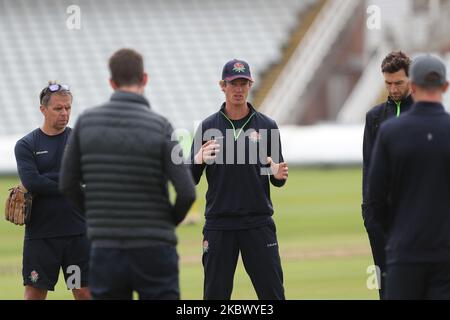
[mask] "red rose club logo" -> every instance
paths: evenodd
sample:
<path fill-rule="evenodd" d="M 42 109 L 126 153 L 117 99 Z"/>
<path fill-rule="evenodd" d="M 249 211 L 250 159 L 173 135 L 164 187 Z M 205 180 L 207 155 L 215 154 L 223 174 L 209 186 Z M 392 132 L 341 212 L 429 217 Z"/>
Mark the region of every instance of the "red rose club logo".
<path fill-rule="evenodd" d="M 203 253 L 207 253 L 209 249 L 209 244 L 207 240 L 204 240 L 203 245 Z"/>
<path fill-rule="evenodd" d="M 256 131 L 252 131 L 249 137 L 249 138 L 251 142 L 255 143 L 259 142 L 262 138 L 261 134 Z"/>
<path fill-rule="evenodd" d="M 39 274 L 34 270 L 30 273 L 30 280 L 34 283 L 36 283 L 37 282 L 39 278 Z"/>
<path fill-rule="evenodd" d="M 233 69 L 231 69 L 235 72 L 239 72 L 237 73 L 244 72 L 245 72 L 245 67 L 242 63 L 238 62 L 233 65 Z"/>

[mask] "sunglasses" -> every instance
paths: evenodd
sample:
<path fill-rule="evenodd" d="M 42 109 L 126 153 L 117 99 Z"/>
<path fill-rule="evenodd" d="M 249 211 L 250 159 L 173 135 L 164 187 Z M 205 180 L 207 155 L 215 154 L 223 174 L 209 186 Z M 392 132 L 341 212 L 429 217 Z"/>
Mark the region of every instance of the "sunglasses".
<path fill-rule="evenodd" d="M 60 91 L 70 91 L 70 87 L 68 85 L 64 84 L 50 84 L 49 86 L 42 90 L 41 95 L 40 93 L 40 98 L 41 104 L 43 99 L 49 92 L 52 93 Z"/>
<path fill-rule="evenodd" d="M 47 87 L 47 89 L 51 92 L 56 92 L 62 90 L 70 91 L 70 89 L 68 85 L 64 84 L 52 84 Z"/>

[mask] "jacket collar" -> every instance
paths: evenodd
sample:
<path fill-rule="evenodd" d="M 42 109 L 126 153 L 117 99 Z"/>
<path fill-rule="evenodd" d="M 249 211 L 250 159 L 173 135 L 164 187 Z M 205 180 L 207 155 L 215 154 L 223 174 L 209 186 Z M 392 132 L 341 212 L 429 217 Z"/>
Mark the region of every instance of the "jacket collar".
<path fill-rule="evenodd" d="M 110 99 L 111 101 L 128 102 L 134 103 L 147 106 L 147 107 L 151 109 L 149 101 L 142 95 L 130 92 L 118 90 L 116 90 L 112 95 Z"/>
<path fill-rule="evenodd" d="M 411 113 L 416 114 L 445 114 L 446 112 L 444 107 L 441 103 L 429 102 L 418 102 L 414 103 L 411 109 Z"/>
<path fill-rule="evenodd" d="M 247 101 L 247 106 L 248 106 L 250 110 L 250 114 L 257 113 L 256 109 L 248 102 Z M 227 114 L 225 112 L 226 102 L 225 102 L 221 105 L 220 110 L 220 112 L 225 113 L 223 114 Z"/>
<path fill-rule="evenodd" d="M 405 106 L 407 107 L 413 105 L 414 101 L 411 94 L 407 96 L 407 97 L 402 100 L 401 99 L 401 104 L 400 104 L 402 107 Z M 388 97 L 387 103 L 390 104 L 395 105 L 395 101 L 389 96 Z"/>

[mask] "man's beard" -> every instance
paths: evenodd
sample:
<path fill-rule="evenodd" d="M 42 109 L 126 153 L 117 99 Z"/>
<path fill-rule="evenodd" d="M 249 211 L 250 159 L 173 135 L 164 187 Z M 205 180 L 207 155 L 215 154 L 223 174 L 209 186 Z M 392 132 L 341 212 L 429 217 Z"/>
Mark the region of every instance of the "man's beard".
<path fill-rule="evenodd" d="M 409 96 L 410 92 L 409 94 L 409 90 L 407 91 L 403 94 L 398 97 L 395 97 L 391 96 L 392 99 L 397 102 L 401 101 L 405 99 Z"/>

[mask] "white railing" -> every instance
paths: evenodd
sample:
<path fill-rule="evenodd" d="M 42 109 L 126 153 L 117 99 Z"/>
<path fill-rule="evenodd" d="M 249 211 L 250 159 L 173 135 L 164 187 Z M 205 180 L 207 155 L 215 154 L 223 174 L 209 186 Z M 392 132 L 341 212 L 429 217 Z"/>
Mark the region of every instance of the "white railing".
<path fill-rule="evenodd" d="M 16 174 L 17 170 L 14 152 L 15 144 L 22 137 L 19 135 L 5 135 L 0 137 L 0 175 L 7 174 Z"/>
<path fill-rule="evenodd" d="M 292 110 L 303 107 L 297 103 L 302 95 L 334 43 L 359 4 L 359 0 L 329 0 L 322 9 L 311 26 L 308 30 L 303 40 L 296 49 L 269 92 L 266 97 L 261 106 L 260 110 L 281 124 L 289 123 L 289 120 L 292 116 Z"/>
<path fill-rule="evenodd" d="M 362 162 L 362 150 L 363 134 L 364 128 L 363 124 L 349 125 L 344 125 L 328 123 L 309 126 L 281 126 L 280 131 L 284 160 L 292 166 L 299 165 L 360 165 Z"/>
<path fill-rule="evenodd" d="M 450 90 L 447 90 L 447 91 L 444 96 L 443 101 L 443 103 L 446 108 L 447 112 L 450 112 Z M 447 75 L 447 80 L 450 81 L 450 51 L 446 56 Z"/>

